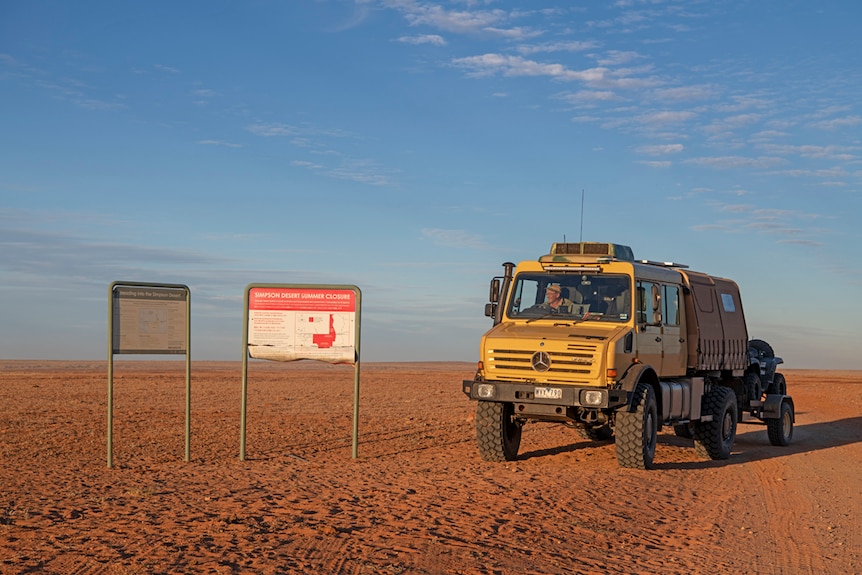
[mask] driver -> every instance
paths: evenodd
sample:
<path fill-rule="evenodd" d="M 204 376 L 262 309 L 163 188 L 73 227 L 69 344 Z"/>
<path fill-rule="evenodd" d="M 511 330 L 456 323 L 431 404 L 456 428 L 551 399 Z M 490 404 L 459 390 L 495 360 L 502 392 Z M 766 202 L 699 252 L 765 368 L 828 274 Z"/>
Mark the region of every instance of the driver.
<path fill-rule="evenodd" d="M 555 314 L 562 313 L 567 314 L 572 312 L 574 303 L 570 300 L 562 297 L 562 290 L 559 284 L 549 284 L 546 290 L 546 301 L 538 306 L 541 308 L 548 311 L 548 313 Z"/>

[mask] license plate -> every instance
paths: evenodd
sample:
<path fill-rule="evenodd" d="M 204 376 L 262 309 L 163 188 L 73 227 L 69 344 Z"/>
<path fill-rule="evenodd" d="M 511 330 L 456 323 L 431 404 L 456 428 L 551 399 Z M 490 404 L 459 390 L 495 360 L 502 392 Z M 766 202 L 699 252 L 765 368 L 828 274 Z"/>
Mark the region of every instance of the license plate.
<path fill-rule="evenodd" d="M 562 399 L 562 388 L 535 387 L 534 390 L 534 397 L 538 399 Z"/>

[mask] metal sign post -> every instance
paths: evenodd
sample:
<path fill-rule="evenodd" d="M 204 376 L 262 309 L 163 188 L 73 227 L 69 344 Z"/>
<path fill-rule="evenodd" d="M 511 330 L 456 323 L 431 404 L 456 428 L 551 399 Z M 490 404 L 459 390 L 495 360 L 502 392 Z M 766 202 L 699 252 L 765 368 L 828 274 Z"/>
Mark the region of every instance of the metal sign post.
<path fill-rule="evenodd" d="M 360 325 L 361 293 L 358 287 L 350 285 L 249 284 L 245 289 L 242 355 L 242 376 L 240 460 L 246 460 L 246 424 L 249 357 L 277 361 L 290 361 L 309 359 L 338 364 L 352 364 L 354 368 L 354 393 L 352 458 L 358 458 L 359 383 L 360 365 Z"/>
<path fill-rule="evenodd" d="M 186 382 L 185 461 L 190 461 L 190 447 L 191 369 L 189 345 L 190 339 L 190 290 L 186 285 L 133 282 L 114 282 L 109 286 L 108 315 L 108 402 L 107 425 L 107 467 L 113 467 L 113 363 L 115 354 L 185 354 L 186 364 Z"/>

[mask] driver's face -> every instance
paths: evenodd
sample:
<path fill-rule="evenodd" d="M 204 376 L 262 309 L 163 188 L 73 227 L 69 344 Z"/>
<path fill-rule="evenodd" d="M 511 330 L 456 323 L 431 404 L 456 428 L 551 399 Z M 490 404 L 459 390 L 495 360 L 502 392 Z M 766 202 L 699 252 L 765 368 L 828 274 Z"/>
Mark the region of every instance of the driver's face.
<path fill-rule="evenodd" d="M 552 289 L 548 289 L 547 291 L 546 289 L 546 296 L 548 301 L 550 302 L 554 302 L 560 299 L 561 298 L 561 294 L 557 291 Z"/>

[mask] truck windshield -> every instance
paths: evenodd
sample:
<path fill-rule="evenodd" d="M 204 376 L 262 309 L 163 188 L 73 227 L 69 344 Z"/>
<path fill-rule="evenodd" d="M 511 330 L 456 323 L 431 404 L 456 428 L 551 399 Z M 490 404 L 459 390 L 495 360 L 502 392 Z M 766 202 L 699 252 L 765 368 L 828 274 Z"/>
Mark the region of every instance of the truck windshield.
<path fill-rule="evenodd" d="M 542 318 L 547 317 L 586 320 L 607 321 L 628 321 L 632 312 L 630 278 L 623 275 L 586 274 L 580 275 L 569 274 L 523 273 L 516 276 L 507 314 L 513 318 Z"/>

